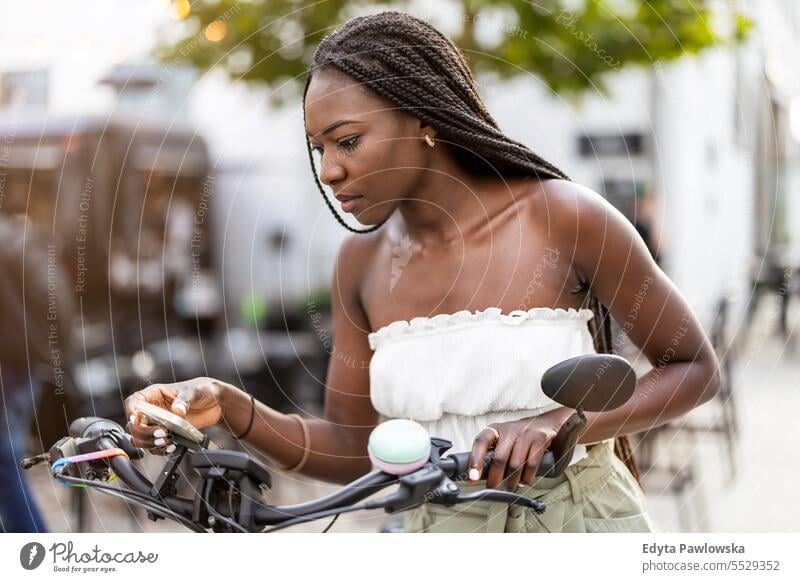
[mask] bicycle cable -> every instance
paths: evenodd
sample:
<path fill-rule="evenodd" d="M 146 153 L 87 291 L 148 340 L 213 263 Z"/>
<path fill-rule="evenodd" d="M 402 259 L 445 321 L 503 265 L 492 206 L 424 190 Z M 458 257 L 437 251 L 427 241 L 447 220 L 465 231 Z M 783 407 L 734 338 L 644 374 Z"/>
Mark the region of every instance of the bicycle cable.
<path fill-rule="evenodd" d="M 209 480 L 206 486 L 203 498 L 204 503 L 210 515 L 216 519 L 225 523 L 228 527 L 241 533 L 249 533 L 248 530 L 236 522 L 234 520 L 222 515 L 213 508 L 210 502 L 210 494 L 213 481 Z"/>
<path fill-rule="evenodd" d="M 340 514 L 341 513 L 337 513 L 333 518 L 331 521 L 321 533 L 328 533 L 328 532 L 337 520 Z"/>
<path fill-rule="evenodd" d="M 377 508 L 380 507 L 372 502 L 368 502 L 357 505 L 354 505 L 342 508 L 335 508 L 323 510 L 306 515 L 293 518 L 276 526 L 267 529 L 261 530 L 261 533 L 271 533 L 291 526 L 316 520 L 331 515 L 337 515 L 350 512 Z"/>
<path fill-rule="evenodd" d="M 122 489 L 117 487 L 113 487 L 104 483 L 61 474 L 58 478 L 78 484 L 86 485 L 88 489 L 97 489 L 102 493 L 110 495 L 141 506 L 163 517 L 172 519 L 191 530 L 200 533 L 207 533 L 205 529 L 185 517 L 165 506 L 159 504 L 147 495 L 131 490 Z"/>

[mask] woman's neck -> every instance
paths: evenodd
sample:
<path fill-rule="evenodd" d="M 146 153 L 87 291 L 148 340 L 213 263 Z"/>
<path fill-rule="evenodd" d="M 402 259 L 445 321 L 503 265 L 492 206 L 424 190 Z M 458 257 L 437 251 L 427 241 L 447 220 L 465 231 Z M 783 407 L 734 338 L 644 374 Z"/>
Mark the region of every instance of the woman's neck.
<path fill-rule="evenodd" d="M 410 196 L 399 205 L 398 210 L 402 218 L 404 235 L 408 236 L 418 244 L 424 246 L 442 247 L 461 242 L 474 229 L 491 218 L 496 201 L 494 194 L 510 188 L 496 178 L 478 176 L 469 174 L 457 166 L 443 167 L 431 168 L 422 173 L 423 177 L 415 186 Z"/>

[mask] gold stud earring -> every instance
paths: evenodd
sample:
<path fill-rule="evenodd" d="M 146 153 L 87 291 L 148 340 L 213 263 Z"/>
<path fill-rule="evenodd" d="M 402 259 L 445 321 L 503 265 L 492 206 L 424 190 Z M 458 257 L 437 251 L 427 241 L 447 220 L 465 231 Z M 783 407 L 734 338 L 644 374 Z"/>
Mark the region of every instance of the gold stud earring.
<path fill-rule="evenodd" d="M 434 141 L 429 134 L 425 134 L 424 138 L 427 144 L 431 147 L 435 147 L 435 143 Z"/>

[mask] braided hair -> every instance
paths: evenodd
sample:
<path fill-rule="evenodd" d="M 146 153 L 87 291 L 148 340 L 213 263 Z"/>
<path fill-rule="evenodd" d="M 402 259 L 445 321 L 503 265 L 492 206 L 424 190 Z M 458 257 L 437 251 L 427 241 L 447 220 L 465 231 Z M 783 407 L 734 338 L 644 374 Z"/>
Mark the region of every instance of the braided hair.
<path fill-rule="evenodd" d="M 487 109 L 478 91 L 476 82 L 463 55 L 448 38 L 428 23 L 407 13 L 387 11 L 378 14 L 353 18 L 337 30 L 325 36 L 316 49 L 306 80 L 303 95 L 304 102 L 314 72 L 327 68 L 335 68 L 368 87 L 401 110 L 410 113 L 435 129 L 442 140 L 450 145 L 458 163 L 470 173 L 486 175 L 532 176 L 543 179 L 569 179 L 562 171 L 539 156 L 526 146 L 505 135 Z M 354 229 L 343 220 L 325 194 L 316 171 L 310 141 L 306 135 L 308 153 L 315 181 L 328 207 L 341 225 L 354 233 L 369 233 L 380 227 L 383 223 L 364 229 Z"/>
<path fill-rule="evenodd" d="M 401 110 L 410 113 L 436 130 L 441 140 L 449 144 L 458 163 L 470 173 L 484 175 L 533 176 L 540 179 L 569 179 L 567 175 L 523 144 L 505 135 L 487 109 L 478 91 L 476 82 L 462 53 L 448 38 L 428 23 L 409 14 L 396 11 L 387 11 L 378 14 L 353 18 L 337 30 L 325 36 L 316 49 L 305 83 L 303 104 L 314 72 L 329 68 L 337 69 L 366 86 Z M 593 335 L 597 352 L 611 353 L 610 316 L 593 293 L 586 293 L 595 316 Z M 372 232 L 381 227 L 383 222 L 365 229 L 354 229 L 345 222 L 326 195 L 316 171 L 310 139 L 305 135 L 311 168 L 316 184 L 328 207 L 339 223 L 349 231 L 361 234 Z M 628 438 L 623 435 L 615 439 L 615 452 L 624 462 L 641 485 Z M 588 281 L 584 290 L 590 291 Z"/>

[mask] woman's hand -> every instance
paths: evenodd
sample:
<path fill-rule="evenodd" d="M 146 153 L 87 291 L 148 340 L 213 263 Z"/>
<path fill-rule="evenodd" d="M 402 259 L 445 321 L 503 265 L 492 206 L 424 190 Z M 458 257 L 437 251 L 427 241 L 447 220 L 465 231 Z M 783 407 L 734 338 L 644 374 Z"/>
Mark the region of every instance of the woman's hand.
<path fill-rule="evenodd" d="M 226 384 L 210 378 L 200 377 L 191 380 L 170 384 L 153 384 L 133 394 L 125 400 L 125 410 L 131 421 L 125 427 L 132 436 L 135 446 L 144 448 L 155 454 L 164 454 L 174 451 L 174 445 L 170 443 L 169 430 L 163 426 L 145 424 L 145 418 L 136 412 L 135 402 L 142 401 L 158 406 L 184 418 L 198 429 L 218 424 L 222 418 L 222 395 Z"/>
<path fill-rule="evenodd" d="M 486 488 L 498 488 L 505 479 L 506 490 L 515 491 L 521 482 L 526 485 L 532 484 L 536 478 L 537 470 L 542 458 L 563 425 L 574 411 L 562 407 L 537 416 L 504 423 L 496 423 L 487 425 L 497 431 L 499 438 L 488 428 L 483 429 L 475 439 L 469 461 L 469 481 L 476 481 L 480 479 L 485 458 L 488 450 L 494 446 L 494 455 L 488 471 Z"/>

